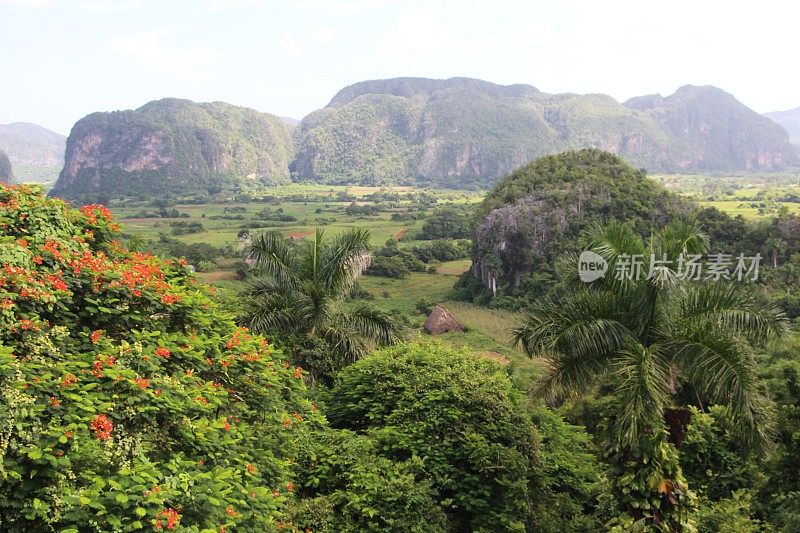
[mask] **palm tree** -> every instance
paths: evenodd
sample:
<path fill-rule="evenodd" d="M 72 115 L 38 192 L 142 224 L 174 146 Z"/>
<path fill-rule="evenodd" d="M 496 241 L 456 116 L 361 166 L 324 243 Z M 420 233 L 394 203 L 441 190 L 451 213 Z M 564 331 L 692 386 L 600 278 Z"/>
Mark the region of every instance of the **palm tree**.
<path fill-rule="evenodd" d="M 787 320 L 777 308 L 763 304 L 756 293 L 738 282 L 688 280 L 681 277 L 680 257 L 708 252 L 708 241 L 695 224 L 682 222 L 668 225 L 645 242 L 626 226 L 618 223 L 590 228 L 586 241 L 587 248 L 602 256 L 610 265 L 605 277 L 590 283 L 581 283 L 577 275 L 577 257 L 572 257 L 567 297 L 541 300 L 525 312 L 513 335 L 529 356 L 542 356 L 550 368 L 539 392 L 546 394 L 587 393 L 602 385 L 610 386 L 619 406 L 612 433 L 617 446 L 634 449 L 641 440 L 668 429 L 675 438 L 675 426 L 664 420 L 682 389 L 701 401 L 725 405 L 744 444 L 757 451 L 770 444 L 770 421 L 768 403 L 757 388 L 755 352 L 787 332 Z M 656 264 L 649 275 L 645 270 L 643 279 L 617 279 L 616 273 L 637 254 L 645 258 L 672 258 L 673 264 Z"/>
<path fill-rule="evenodd" d="M 371 345 L 387 345 L 395 342 L 399 334 L 399 325 L 391 316 L 365 303 L 345 302 L 358 278 L 370 263 L 369 231 L 354 229 L 331 239 L 326 238 L 322 230 L 317 229 L 313 238 L 292 242 L 273 232 L 254 236 L 245 245 L 244 258 L 258 273 L 249 290 L 251 296 L 244 314 L 245 324 L 256 332 L 276 336 L 290 350 L 296 361 L 309 371 L 314 379 L 327 378 L 343 366 L 365 355 Z"/>

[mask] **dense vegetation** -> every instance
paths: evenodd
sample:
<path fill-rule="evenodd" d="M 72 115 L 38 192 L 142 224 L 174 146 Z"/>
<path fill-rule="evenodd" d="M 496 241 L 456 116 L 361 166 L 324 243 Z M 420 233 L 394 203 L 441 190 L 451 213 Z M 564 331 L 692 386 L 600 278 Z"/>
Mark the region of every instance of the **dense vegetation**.
<path fill-rule="evenodd" d="M 291 442 L 316 415 L 310 402 L 304 398 L 302 371 L 288 365 L 281 354 L 264 339 L 237 327 L 209 298 L 209 288 L 197 283 L 184 264 L 126 250 L 118 240 L 118 228 L 105 207 L 92 205 L 73 211 L 59 200 L 46 199 L 39 191 L 21 187 L 0 189 L 0 223 L 2 227 L 0 286 L 0 419 L 2 427 L 0 475 L 0 527 L 5 531 L 56 531 L 170 529 L 181 528 L 188 531 L 269 530 L 285 519 L 283 509 L 291 494 Z"/>
<path fill-rule="evenodd" d="M 74 127 L 67 142 L 65 165 L 53 190 L 53 194 L 75 199 L 88 198 L 96 199 L 98 195 L 158 197 L 168 193 L 184 194 L 238 190 L 288 182 L 288 166 L 294 150 L 290 129 L 278 117 L 219 102 L 202 104 L 176 99 L 166 99 L 148 103 L 139 109 L 109 113 L 95 113 L 80 120 Z"/>
<path fill-rule="evenodd" d="M 527 85 L 502 86 L 467 78 L 436 80 L 417 78 L 398 78 L 363 82 L 342 89 L 325 108 L 308 115 L 300 125 L 297 155 L 291 167 L 295 179 L 337 183 L 380 185 L 391 183 L 433 184 L 449 187 L 486 187 L 511 170 L 539 156 L 570 149 L 594 147 L 618 153 L 635 164 L 653 171 L 775 169 L 798 163 L 798 157 L 781 128 L 717 88 L 685 86 L 669 97 L 645 96 L 621 104 L 606 95 L 547 94 Z"/>
<path fill-rule="evenodd" d="M 798 526 L 798 334 L 793 330 L 783 346 L 771 343 L 798 315 L 799 218 L 792 212 L 796 190 L 788 177 L 770 191 L 740 185 L 732 178 L 696 182 L 699 193 L 769 202 L 770 208 L 734 218 L 713 207 L 699 209 L 667 192 L 609 153 L 585 151 L 542 159 L 499 186 L 479 205 L 474 193 L 291 185 L 247 194 L 205 196 L 116 201 L 113 208 L 129 217 L 123 234 L 100 205 L 73 210 L 26 187 L 3 189 L 0 198 L 2 237 L 0 278 L 0 367 L 1 419 L 0 530 L 170 529 L 205 530 L 420 531 L 795 531 Z M 520 314 L 447 300 L 456 277 L 468 267 L 474 218 L 521 203 L 532 194 L 558 206 L 579 204 L 581 216 L 568 216 L 574 241 L 554 232 L 560 244 L 515 288 L 512 276 L 500 275 L 495 299 L 484 292 L 479 301 L 522 310 Z M 763 253 L 762 278 L 753 286 L 674 281 L 669 274 L 635 283 L 576 283 L 573 252 L 592 247 L 599 253 L 639 252 L 653 248 Z M 428 341 L 408 340 L 436 303 L 444 304 L 466 328 Z M 220 287 L 216 295 L 191 273 L 192 267 Z M 506 346 L 515 323 L 524 347 Z"/>
<path fill-rule="evenodd" d="M 627 221 L 638 234 L 645 234 L 653 227 L 661 226 L 671 218 L 690 209 L 687 204 L 645 176 L 644 171 L 634 169 L 618 157 L 598 150 L 581 150 L 541 158 L 513 172 L 490 191 L 479 208 L 473 240 L 473 273 L 466 275 L 464 282 L 467 294 L 471 292 L 479 298 L 504 296 L 494 304 L 506 303 L 513 305 L 535 298 L 547 290 L 555 279 L 555 260 L 566 251 L 579 251 L 579 235 L 594 223 L 614 219 Z"/>

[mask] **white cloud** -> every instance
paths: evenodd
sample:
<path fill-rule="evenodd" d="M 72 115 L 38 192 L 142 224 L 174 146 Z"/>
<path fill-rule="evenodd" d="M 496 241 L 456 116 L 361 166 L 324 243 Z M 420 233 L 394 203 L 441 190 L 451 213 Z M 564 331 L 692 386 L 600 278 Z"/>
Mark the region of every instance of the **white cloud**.
<path fill-rule="evenodd" d="M 132 61 L 135 65 L 143 70 L 150 70 L 191 81 L 198 81 L 206 78 L 205 68 L 220 58 L 220 54 L 213 50 L 205 48 L 187 48 L 171 43 L 168 39 L 181 31 L 184 27 L 179 24 L 149 31 L 132 33 L 112 38 L 107 43 L 111 50 Z"/>
<path fill-rule="evenodd" d="M 467 52 L 489 48 L 494 41 L 486 35 L 475 32 L 470 33 L 462 32 L 455 34 L 431 12 L 422 6 L 407 8 L 396 19 L 394 27 L 389 34 L 377 41 L 377 49 L 382 52 L 400 55 L 408 55 L 434 52 L 438 54 L 456 51 Z"/>
<path fill-rule="evenodd" d="M 200 9 L 200 13 L 211 13 L 231 10 L 234 9 L 250 7 L 257 7 L 266 3 L 266 0 L 220 0 L 209 2 L 204 8 Z"/>
<path fill-rule="evenodd" d="M 308 11 L 314 11 L 344 13 L 353 13 L 383 6 L 389 4 L 391 0 L 300 0 L 294 4 L 297 9 Z"/>
<path fill-rule="evenodd" d="M 0 0 L 0 5 L 15 5 L 28 8 L 37 8 L 48 7 L 60 1 L 58 0 Z"/>
<path fill-rule="evenodd" d="M 297 32 L 284 32 L 279 38 L 278 43 L 285 54 L 292 56 L 299 56 L 331 44 L 335 41 L 336 35 L 334 28 L 327 26 L 311 26 Z"/>

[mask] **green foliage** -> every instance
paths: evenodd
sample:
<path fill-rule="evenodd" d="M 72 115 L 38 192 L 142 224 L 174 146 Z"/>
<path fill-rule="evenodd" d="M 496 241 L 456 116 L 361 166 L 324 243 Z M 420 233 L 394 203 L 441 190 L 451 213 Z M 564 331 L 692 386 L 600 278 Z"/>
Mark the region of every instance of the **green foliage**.
<path fill-rule="evenodd" d="M 687 480 L 692 488 L 713 502 L 730 497 L 737 490 L 760 485 L 760 466 L 756 460 L 748 454 L 737 437 L 726 410 L 719 406 L 711 406 L 708 413 L 701 412 L 693 407 L 691 411 L 691 418 L 686 435 L 681 447 L 680 463 Z"/>
<path fill-rule="evenodd" d="M 625 512 L 608 523 L 611 531 L 621 533 L 625 531 L 655 531 L 667 533 L 686 530 L 691 524 L 690 515 L 693 504 L 693 494 L 689 492 L 678 461 L 678 453 L 675 447 L 667 441 L 668 435 L 666 431 L 660 430 L 653 435 L 640 438 L 633 448 L 612 445 L 607 449 L 606 459 L 611 465 L 608 475 L 612 483 L 612 492 L 618 508 Z"/>
<path fill-rule="evenodd" d="M 325 397 L 326 411 L 332 426 L 359 432 L 375 440 L 382 455 L 394 461 L 404 461 L 416 457 L 422 458 L 424 475 L 435 491 L 437 500 L 448 516 L 451 529 L 488 531 L 507 530 L 523 530 L 536 489 L 531 483 L 535 470 L 537 434 L 531 420 L 520 413 L 520 399 L 498 364 L 431 343 L 416 343 L 381 350 L 344 369 L 338 377 L 336 385 Z"/>
<path fill-rule="evenodd" d="M 470 241 L 465 239 L 461 240 L 447 239 L 443 239 L 420 245 L 414 246 L 411 251 L 417 258 L 426 263 L 434 261 L 446 262 L 469 257 L 471 246 Z"/>
<path fill-rule="evenodd" d="M 391 316 L 365 302 L 352 306 L 344 305 L 356 281 L 370 262 L 369 231 L 355 229 L 331 239 L 325 238 L 323 231 L 318 229 L 312 239 L 294 242 L 277 233 L 267 233 L 253 236 L 243 252 L 245 257 L 255 270 L 243 319 L 254 331 L 273 334 L 290 349 L 295 362 L 309 369 L 313 378 L 329 380 L 337 370 L 365 355 L 372 344 L 387 345 L 396 342 L 400 331 L 399 323 Z"/>
<path fill-rule="evenodd" d="M 379 276 L 398 279 L 403 278 L 408 275 L 410 271 L 400 256 L 392 256 L 388 257 L 379 255 L 372 260 L 369 267 L 365 270 L 365 274 L 375 276 Z"/>
<path fill-rule="evenodd" d="M 752 503 L 752 495 L 747 490 L 734 491 L 729 497 L 716 501 L 701 499 L 698 503 L 693 516 L 698 531 L 702 532 L 706 531 L 718 533 L 758 533 L 764 530 L 761 523 L 758 519 L 753 518 Z"/>
<path fill-rule="evenodd" d="M 192 194 L 242 190 L 258 185 L 271 185 L 289 182 L 288 166 L 294 150 L 290 129 L 278 117 L 220 102 L 198 103 L 176 99 L 165 99 L 151 102 L 135 110 L 91 114 L 76 123 L 67 141 L 65 160 L 66 165 L 51 193 L 70 198 L 96 198 L 98 194 L 120 197 L 140 196 L 157 197 L 167 194 Z M 78 154 L 91 153 L 91 157 L 81 159 Z M 103 142 L 95 143 L 90 140 L 99 137 Z"/>
<path fill-rule="evenodd" d="M 416 456 L 398 461 L 380 455 L 380 449 L 375 441 L 347 430 L 330 430 L 314 434 L 305 444 L 298 458 L 298 466 L 301 473 L 297 480 L 298 491 L 303 495 L 293 510 L 295 526 L 325 532 L 396 531 L 426 533 L 446 530 L 446 517 L 439 506 L 430 482 L 424 478 L 424 461 Z"/>
<path fill-rule="evenodd" d="M 285 519 L 284 507 L 291 490 L 293 442 L 319 417 L 304 396 L 303 371 L 293 368 L 264 339 L 242 330 L 216 308 L 205 286 L 198 284 L 184 264 L 126 250 L 117 240 L 119 230 L 104 206 L 87 206 L 76 212 L 59 200 L 44 198 L 40 189 L 0 187 L 0 303 L 0 528 L 6 531 L 125 531 L 180 528 L 187 531 L 270 530 Z"/>
<path fill-rule="evenodd" d="M 421 229 L 419 238 L 424 240 L 447 239 L 461 239 L 468 238 L 470 234 L 470 213 L 462 208 L 448 207 L 442 207 L 435 210 L 427 217 Z"/>
<path fill-rule="evenodd" d="M 689 209 L 688 204 L 647 177 L 644 171 L 633 168 L 618 156 L 592 148 L 540 158 L 514 171 L 490 191 L 479 208 L 473 244 L 473 261 L 477 267 L 475 273 L 485 287 L 494 289 L 493 297 L 499 293 L 522 299 L 528 298 L 530 287 L 523 284 L 523 279 L 531 274 L 556 276 L 556 258 L 567 252 L 581 253 L 580 235 L 594 224 L 613 220 L 631 225 L 636 233 L 643 236 Z"/>
<path fill-rule="evenodd" d="M 528 524 L 528 531 L 560 533 L 567 531 L 599 531 L 609 517 L 605 516 L 610 506 L 605 500 L 610 496 L 603 466 L 599 461 L 585 429 L 567 423 L 551 410 L 538 406 L 532 410 L 532 420 L 540 435 L 539 457 L 535 483 L 540 489 L 536 494 Z"/>

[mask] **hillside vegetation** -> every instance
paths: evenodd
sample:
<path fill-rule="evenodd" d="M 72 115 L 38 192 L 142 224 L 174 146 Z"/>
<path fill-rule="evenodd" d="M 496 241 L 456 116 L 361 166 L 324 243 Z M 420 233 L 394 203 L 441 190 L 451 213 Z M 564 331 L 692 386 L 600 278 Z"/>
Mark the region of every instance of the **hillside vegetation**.
<path fill-rule="evenodd" d="M 6 151 L 15 168 L 17 177 L 22 181 L 46 182 L 51 183 L 55 181 L 63 165 L 66 141 L 66 137 L 37 125 L 29 123 L 16 122 L 6 125 L 0 125 L 0 150 Z"/>
<path fill-rule="evenodd" d="M 576 148 L 597 148 L 619 154 L 634 165 L 653 171 L 764 169 L 775 169 L 799 163 L 783 129 L 739 103 L 733 96 L 713 87 L 685 86 L 667 98 L 656 95 L 635 98 L 622 104 L 607 95 L 548 94 L 526 85 L 503 86 L 467 78 L 436 80 L 417 78 L 400 78 L 356 83 L 341 90 L 324 109 L 309 114 L 300 125 L 298 151 L 291 170 L 295 179 L 339 183 L 385 184 L 390 183 L 432 183 L 443 186 L 486 187 L 513 169 L 539 156 Z"/>
<path fill-rule="evenodd" d="M 290 128 L 279 117 L 219 102 L 198 104 L 186 100 L 166 99 L 149 103 L 136 110 L 92 114 L 82 119 L 74 126 L 67 143 L 65 165 L 52 192 L 57 195 L 70 198 L 92 195 L 124 196 L 205 193 L 226 190 L 237 190 L 289 182 L 288 165 L 293 152 L 293 144 Z"/>

